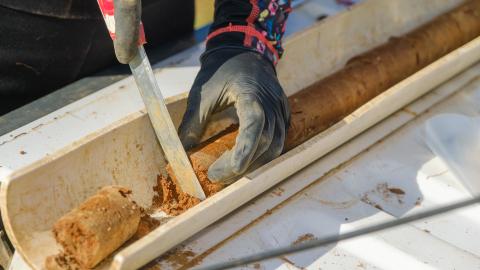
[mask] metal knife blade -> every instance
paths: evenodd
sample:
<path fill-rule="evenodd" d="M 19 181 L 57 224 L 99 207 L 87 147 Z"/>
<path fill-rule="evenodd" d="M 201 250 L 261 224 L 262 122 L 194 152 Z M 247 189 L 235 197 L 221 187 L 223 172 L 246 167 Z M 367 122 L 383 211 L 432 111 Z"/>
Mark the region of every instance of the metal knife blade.
<path fill-rule="evenodd" d="M 151 122 L 161 146 L 180 186 L 183 191 L 201 200 L 206 198 L 205 194 L 201 186 L 180 140 L 164 101 L 164 99 L 154 75 L 153 71 L 143 46 L 141 44 L 138 48 L 138 52 L 134 58 L 129 64 L 145 105 Z"/>

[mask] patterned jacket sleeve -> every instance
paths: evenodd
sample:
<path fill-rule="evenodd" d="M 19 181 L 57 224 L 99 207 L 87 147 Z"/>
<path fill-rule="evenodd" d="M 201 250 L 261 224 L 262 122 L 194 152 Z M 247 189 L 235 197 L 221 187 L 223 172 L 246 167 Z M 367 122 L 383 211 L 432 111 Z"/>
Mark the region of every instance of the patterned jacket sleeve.
<path fill-rule="evenodd" d="M 282 40 L 285 30 L 286 21 L 291 10 L 291 0 L 216 0 L 214 20 L 207 38 L 207 53 L 222 47 L 238 47 L 259 52 L 275 65 L 283 53 Z"/>

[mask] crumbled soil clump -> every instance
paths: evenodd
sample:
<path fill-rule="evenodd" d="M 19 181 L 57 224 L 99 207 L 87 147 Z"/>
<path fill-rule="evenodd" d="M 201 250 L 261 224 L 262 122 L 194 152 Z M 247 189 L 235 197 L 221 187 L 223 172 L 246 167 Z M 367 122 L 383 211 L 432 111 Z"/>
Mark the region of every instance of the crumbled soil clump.
<path fill-rule="evenodd" d="M 225 152 L 233 147 L 235 143 L 235 139 L 238 133 L 237 126 L 232 126 L 217 136 L 203 143 L 199 146 L 189 152 L 189 157 L 200 184 L 207 197 L 211 196 L 223 189 L 225 185 L 221 183 L 217 183 L 213 182 L 208 179 L 208 169 L 212 163 L 216 160 Z M 156 194 L 153 199 L 153 207 L 158 208 L 170 215 L 176 216 L 184 212 L 190 208 L 200 203 L 200 200 L 183 192 L 179 186 L 173 173 L 170 166 L 167 166 L 167 176 L 157 176 L 157 185 L 153 188 Z"/>
<path fill-rule="evenodd" d="M 151 217 L 147 214 L 144 214 L 141 218 L 136 232 L 132 238 L 133 240 L 137 240 L 143 237 L 155 229 L 161 224 L 159 220 L 156 219 Z"/>

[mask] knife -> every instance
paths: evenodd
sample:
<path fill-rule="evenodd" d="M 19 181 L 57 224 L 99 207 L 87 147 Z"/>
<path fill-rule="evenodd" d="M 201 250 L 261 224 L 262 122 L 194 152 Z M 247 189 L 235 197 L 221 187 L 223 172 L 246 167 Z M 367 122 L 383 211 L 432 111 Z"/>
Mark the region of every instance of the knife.
<path fill-rule="evenodd" d="M 133 59 L 128 63 L 146 108 L 149 117 L 159 142 L 172 169 L 178 183 L 182 191 L 201 200 L 206 198 L 205 194 L 201 186 L 180 140 L 172 120 L 165 104 L 164 99 L 143 46 L 145 42 L 145 36 L 143 26 L 140 21 L 139 34 L 139 42 Z M 116 38 L 115 33 L 114 0 L 97 0 L 110 33 L 112 40 Z M 132 0 L 116 0 L 117 9 L 122 11 L 122 3 L 128 2 L 131 6 Z M 123 18 L 120 15 L 116 20 Z"/>

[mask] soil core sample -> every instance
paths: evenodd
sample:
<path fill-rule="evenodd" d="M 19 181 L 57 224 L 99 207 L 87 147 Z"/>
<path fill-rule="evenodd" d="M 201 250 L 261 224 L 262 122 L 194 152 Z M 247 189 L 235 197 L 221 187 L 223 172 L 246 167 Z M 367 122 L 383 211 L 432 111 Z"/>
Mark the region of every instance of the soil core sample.
<path fill-rule="evenodd" d="M 131 191 L 126 188 L 118 186 L 105 186 L 94 195 L 86 200 L 78 207 L 74 209 L 59 219 L 53 226 L 53 232 L 56 240 L 63 248 L 70 261 L 75 261 L 82 268 L 92 268 L 113 252 L 134 235 L 137 231 L 142 213 L 141 209 L 130 197 Z M 60 257 L 47 259 L 46 264 L 47 268 L 49 263 L 63 263 L 61 253 Z"/>

